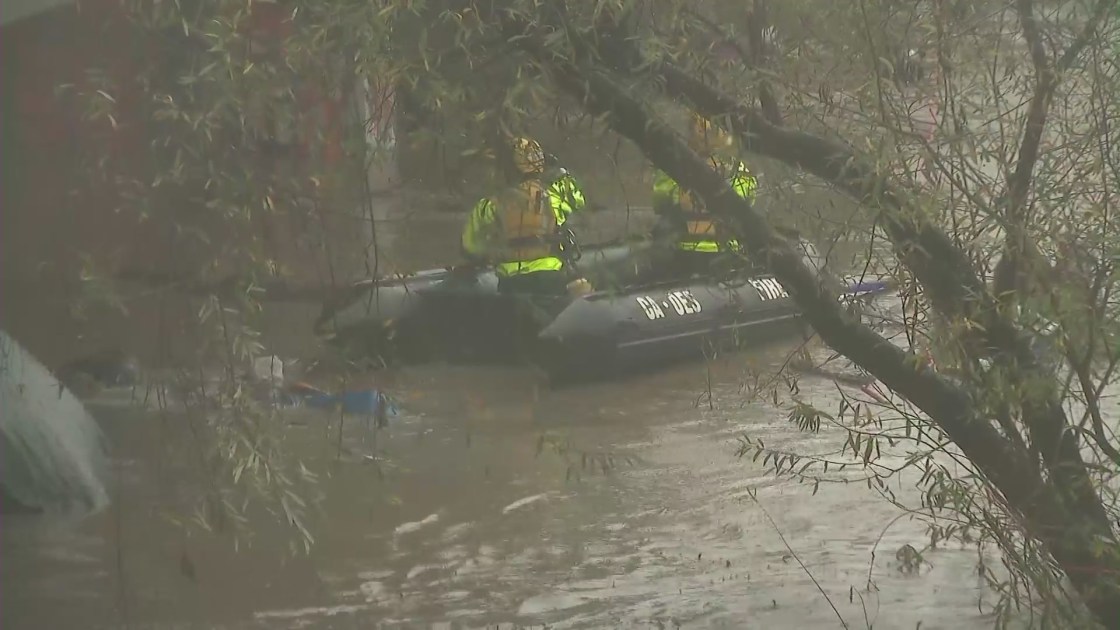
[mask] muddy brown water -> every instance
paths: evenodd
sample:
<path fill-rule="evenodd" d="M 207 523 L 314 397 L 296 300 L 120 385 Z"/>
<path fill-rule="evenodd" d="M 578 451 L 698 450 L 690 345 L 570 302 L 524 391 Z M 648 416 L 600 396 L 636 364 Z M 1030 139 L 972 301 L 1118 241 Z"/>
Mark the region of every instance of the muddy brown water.
<path fill-rule="evenodd" d="M 328 475 L 319 485 L 327 495 L 321 516 L 311 519 L 317 542 L 308 555 L 291 555 L 275 528 L 260 522 L 253 544 L 235 553 L 230 538 L 175 526 L 165 516 L 187 508 L 192 486 L 191 442 L 182 419 L 138 410 L 126 403 L 127 393 L 105 394 L 89 404 L 114 443 L 113 506 L 87 519 L 5 518 L 2 532 L 3 628 L 275 628 L 688 627 L 827 628 L 842 627 L 814 578 L 852 628 L 990 628 L 993 598 L 976 579 L 976 551 L 952 546 L 925 554 L 930 564 L 916 574 L 903 573 L 894 553 L 906 543 L 921 548 L 926 540 L 923 526 L 904 517 L 882 533 L 899 512 L 860 484 L 826 486 L 813 496 L 811 487 L 773 478 L 757 463 L 736 457 L 737 437 L 745 431 L 780 449 L 818 452 L 840 447 L 841 433 L 801 434 L 772 406 L 750 401 L 742 389 L 747 365 L 776 367 L 790 347 L 775 346 L 623 381 L 550 391 L 524 370 L 433 366 L 408 369 L 396 375 L 390 389 L 402 399 L 404 411 L 376 435 L 361 422 L 344 424 L 340 449 L 336 422 L 320 413 L 297 409 L 283 413 L 290 445 Z M 801 388 L 822 405 L 835 400 L 835 383 L 807 378 Z M 614 455 L 616 465 L 606 472 L 584 468 L 580 452 Z M 542 434 L 567 444 L 569 452 L 538 448 Z"/>
<path fill-rule="evenodd" d="M 190 518 L 201 483 L 195 438 L 183 416 L 145 410 L 129 402 L 129 392 L 106 392 L 87 404 L 112 441 L 111 507 L 89 517 L 5 517 L 0 532 L 0 626 L 6 628 L 559 628 L 672 627 L 841 628 L 829 599 L 851 628 L 990 628 L 995 599 L 976 578 L 976 550 L 951 547 L 926 553 L 929 563 L 916 574 L 902 572 L 895 552 L 905 545 L 925 547 L 925 526 L 904 517 L 861 483 L 812 487 L 768 476 L 761 464 L 737 457 L 738 438 L 744 431 L 782 450 L 816 452 L 839 449 L 845 436 L 837 430 L 802 434 L 774 406 L 751 401 L 743 389 L 748 365 L 770 372 L 785 360 L 792 346 L 777 345 L 629 379 L 555 391 L 542 387 L 534 373 L 514 368 L 414 367 L 375 380 L 402 402 L 403 412 L 379 432 L 352 418 L 339 431 L 337 417 L 307 410 L 286 410 L 277 421 L 288 448 L 323 475 L 317 487 L 326 495 L 321 511 L 308 522 L 317 540 L 309 554 L 290 553 L 286 532 L 266 515 L 252 514 L 252 539 L 235 550 L 231 536 L 173 522 Z M 308 332 L 318 307 L 275 305 L 262 326 L 270 349 L 285 357 L 317 352 Z M 447 263 L 410 246 L 412 228 L 403 225 L 387 239 L 393 269 Z M 823 408 L 836 408 L 836 384 L 806 377 L 801 389 Z M 461 219 L 437 217 L 415 229 L 427 236 L 442 224 L 450 240 Z M 596 455 L 614 457 L 609 471 L 595 470 Z M 66 347 L 51 348 L 48 338 L 35 347 L 64 358 Z M 623 229 L 588 231 L 609 236 L 633 230 L 628 214 Z M 24 330 L 46 332 L 29 315 Z M 145 342 L 138 338 L 127 350 L 139 353 Z M 914 497 L 903 480 L 895 491 Z"/>

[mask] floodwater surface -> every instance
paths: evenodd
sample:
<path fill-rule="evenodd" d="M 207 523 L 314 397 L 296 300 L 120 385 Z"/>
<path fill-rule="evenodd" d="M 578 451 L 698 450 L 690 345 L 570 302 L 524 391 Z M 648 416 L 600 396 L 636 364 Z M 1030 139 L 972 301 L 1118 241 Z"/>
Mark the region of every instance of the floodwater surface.
<path fill-rule="evenodd" d="M 434 366 L 404 370 L 385 386 L 402 401 L 402 412 L 380 431 L 357 419 L 340 425 L 335 417 L 302 409 L 282 412 L 289 445 L 322 472 L 323 511 L 309 521 L 317 541 L 308 554 L 290 552 L 282 532 L 257 514 L 254 538 L 235 552 L 230 536 L 176 524 L 199 487 L 190 433 L 183 418 L 138 410 L 108 394 L 88 405 L 112 439 L 114 456 L 113 505 L 80 521 L 49 517 L 5 517 L 3 532 L 3 628 L 510 628 L 723 627 L 816 629 L 848 628 L 990 628 L 995 597 L 983 588 L 976 573 L 977 551 L 950 546 L 927 552 L 920 571 L 908 572 L 895 555 L 902 546 L 926 547 L 926 530 L 860 483 L 808 485 L 768 475 L 760 462 L 737 456 L 739 435 L 763 437 L 772 448 L 798 452 L 837 450 L 845 437 L 839 430 L 803 434 L 773 405 L 751 401 L 743 386 L 748 365 L 771 370 L 785 360 L 790 347 L 773 347 L 623 381 L 550 391 L 530 371 Z M 837 384 L 806 376 L 801 390 L 823 408 L 835 407 Z M 899 495 L 914 496 L 901 481 Z"/>
<path fill-rule="evenodd" d="M 737 456 L 740 436 L 762 437 L 771 448 L 802 453 L 838 451 L 846 438 L 841 430 L 801 433 L 777 406 L 753 400 L 743 385 L 752 381 L 748 367 L 770 374 L 786 360 L 792 347 L 777 345 L 619 381 L 551 391 L 528 369 L 426 366 L 368 378 L 401 401 L 401 414 L 377 431 L 360 418 L 339 418 L 310 410 L 285 410 L 275 422 L 289 449 L 321 475 L 322 511 L 307 518 L 316 542 L 307 554 L 289 549 L 290 533 L 255 504 L 249 510 L 250 539 L 201 530 L 192 519 L 197 497 L 210 488 L 192 425 L 180 412 L 162 413 L 130 404 L 128 392 L 107 393 L 87 403 L 111 443 L 110 507 L 89 517 L 5 516 L 0 533 L 0 626 L 6 629 L 37 628 L 620 628 L 838 628 L 963 629 L 992 627 L 994 599 L 977 578 L 977 551 L 950 546 L 926 552 L 919 571 L 909 571 L 895 555 L 907 545 L 923 550 L 928 540 L 924 526 L 890 505 L 863 483 L 809 485 L 772 477 L 761 462 Z M 282 308 L 263 332 L 271 350 L 285 356 L 305 356 L 314 348 L 307 332 L 316 313 Z M 826 411 L 837 409 L 837 384 L 820 377 L 803 378 L 800 392 Z M 899 480 L 894 492 L 918 502 L 907 480 Z M 405 233 L 398 251 L 413 250 Z M 460 223 L 448 226 L 449 243 Z"/>

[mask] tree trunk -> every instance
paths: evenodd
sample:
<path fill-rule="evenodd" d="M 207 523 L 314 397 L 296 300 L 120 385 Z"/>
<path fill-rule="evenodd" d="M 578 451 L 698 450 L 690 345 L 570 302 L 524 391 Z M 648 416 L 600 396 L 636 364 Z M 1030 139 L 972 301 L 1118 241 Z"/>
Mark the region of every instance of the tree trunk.
<path fill-rule="evenodd" d="M 611 77 L 590 62 L 578 66 L 557 59 L 530 37 L 521 44 L 543 64 L 552 68 L 556 81 L 594 114 L 607 116 L 612 129 L 634 141 L 656 166 L 702 197 L 711 210 L 736 224 L 753 260 L 771 270 L 788 289 L 823 340 L 919 407 L 946 433 L 1022 517 L 1027 533 L 1045 543 L 1099 621 L 1112 628 L 1120 622 L 1120 560 L 1114 553 L 1117 542 L 1073 440 L 1063 430 L 1069 428 L 1060 406 L 1048 401 L 1024 408 L 1025 422 L 1052 475 L 1048 480 L 1029 462 L 1032 455 L 1016 448 L 994 428 L 967 391 L 916 363 L 910 355 L 862 324 L 848 317 L 832 293 L 822 286 L 789 245 L 749 203 L 739 198 L 724 180 L 687 147 L 678 135 L 656 119 L 622 87 L 625 77 Z M 884 184 L 883 178 L 845 148 L 809 134 L 777 128 L 762 117 L 667 66 L 664 72 L 668 91 L 693 102 L 700 113 L 713 117 L 732 114 L 732 127 L 753 151 L 812 172 L 866 203 L 884 208 L 891 237 L 904 262 L 917 274 L 943 313 L 970 318 L 987 325 L 982 335 L 988 343 L 1028 367 L 1019 375 L 1039 373 L 1027 338 L 997 314 L 995 304 L 964 255 L 942 231 L 907 212 L 903 196 Z M 597 59 L 596 52 L 578 50 L 580 59 Z M 1109 549 L 1105 554 L 1094 553 L 1102 540 Z M 526 24 L 510 27 L 524 34 Z"/>

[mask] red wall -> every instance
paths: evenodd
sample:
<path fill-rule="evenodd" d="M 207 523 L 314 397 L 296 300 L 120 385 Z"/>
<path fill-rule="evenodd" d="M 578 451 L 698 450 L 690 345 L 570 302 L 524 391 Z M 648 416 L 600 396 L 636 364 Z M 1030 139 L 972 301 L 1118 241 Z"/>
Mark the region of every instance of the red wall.
<path fill-rule="evenodd" d="M 118 89 L 112 94 L 121 115 L 115 128 L 83 122 L 78 100 L 59 92 L 59 85 L 71 84 L 88 91 L 87 72 L 92 66 L 106 70 L 110 84 L 124 87 L 155 51 L 146 50 L 112 12 L 119 4 L 114 0 L 83 0 L 80 7 L 62 7 L 0 28 L 0 108 L 3 123 L 0 195 L 0 325 L 49 363 L 102 346 L 146 344 L 151 340 L 131 342 L 120 337 L 136 335 L 136 323 L 104 311 L 84 319 L 69 310 L 69 299 L 76 296 L 82 255 L 88 255 L 106 272 L 128 269 L 162 270 L 168 263 L 167 253 L 174 236 L 173 223 L 159 218 L 140 224 L 108 187 L 92 185 L 88 176 L 94 171 L 83 167 L 81 156 L 88 153 L 143 160 L 147 149 L 142 125 L 128 116 L 137 96 Z M 263 230 L 278 235 L 270 241 L 271 255 L 314 278 L 325 267 L 319 249 L 295 244 L 302 228 L 284 225 L 283 219 L 268 218 Z M 253 23 L 265 32 L 282 37 L 289 25 L 275 3 L 254 4 Z M 328 103 L 326 136 L 336 141 L 318 149 L 327 161 L 339 160 L 338 127 L 330 118 L 335 112 Z M 330 229 L 354 239 L 355 226 L 338 220 Z M 318 101 L 319 94 L 311 84 L 301 91 L 310 107 Z M 191 266 L 207 262 L 208 252 L 196 250 Z M 302 147 L 302 156 L 310 157 L 309 148 Z"/>
<path fill-rule="evenodd" d="M 117 212 L 118 202 L 108 186 L 91 185 L 82 166 L 82 152 L 92 148 L 102 155 L 125 156 L 136 153 L 144 142 L 138 126 L 123 120 L 115 130 L 84 123 L 78 101 L 59 88 L 67 84 L 87 90 L 87 70 L 92 67 L 104 68 L 113 84 L 134 73 L 140 49 L 108 15 L 117 4 L 111 0 L 82 1 L 80 14 L 75 6 L 62 7 L 6 25 L 0 31 L 0 87 L 0 117 L 3 121 L 0 202 L 0 324 L 46 360 L 83 351 L 86 344 L 97 346 L 80 314 L 68 307 L 80 287 L 77 281 L 83 255 L 90 255 L 100 266 L 117 267 L 134 255 L 134 244 L 152 242 L 161 232 L 156 225 L 141 226 L 125 213 Z M 132 101 L 128 93 L 112 94 L 126 112 Z"/>
<path fill-rule="evenodd" d="M 119 31 L 92 29 L 88 25 L 105 19 L 100 10 L 111 2 L 83 3 L 81 16 L 74 8 L 66 7 L 7 25 L 0 33 L 0 53 L 4 66 L 2 84 L 3 120 L 3 203 L 0 207 L 0 270 L 5 282 L 57 275 L 75 262 L 77 242 L 87 242 L 96 249 L 104 245 L 104 237 L 128 226 L 118 215 L 96 211 L 111 203 L 106 191 L 82 187 L 83 195 L 74 195 L 80 184 L 80 150 L 96 139 L 100 152 L 126 155 L 142 142 L 134 126 L 125 125 L 112 134 L 82 124 L 75 101 L 56 95 L 61 84 L 83 85 L 87 68 L 94 63 L 109 69 L 111 81 L 129 75 L 135 67 L 130 46 L 105 47 L 102 42 L 121 37 Z M 128 94 L 114 95 L 127 108 Z"/>

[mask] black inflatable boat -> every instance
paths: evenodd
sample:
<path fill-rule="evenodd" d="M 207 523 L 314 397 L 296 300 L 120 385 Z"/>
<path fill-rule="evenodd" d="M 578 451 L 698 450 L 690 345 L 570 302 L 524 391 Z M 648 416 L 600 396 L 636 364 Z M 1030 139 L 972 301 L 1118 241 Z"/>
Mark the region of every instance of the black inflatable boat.
<path fill-rule="evenodd" d="M 799 311 L 782 285 L 770 275 L 741 273 L 719 279 L 695 278 L 656 282 L 647 281 L 650 242 L 640 241 L 586 249 L 575 265 L 599 290 L 583 297 L 528 298 L 498 293 L 496 273 L 488 269 L 441 269 L 359 282 L 324 307 L 316 326 L 316 334 L 350 354 L 369 357 L 387 364 L 440 360 L 477 363 L 513 363 L 529 361 L 545 369 L 555 381 L 581 380 L 644 371 L 677 361 L 739 347 L 756 345 L 804 331 Z M 887 281 L 877 279 L 861 282 L 836 278 L 829 280 L 848 299 L 872 296 L 890 289 Z M 806 260 L 824 277 L 822 260 L 811 243 L 801 241 Z"/>

